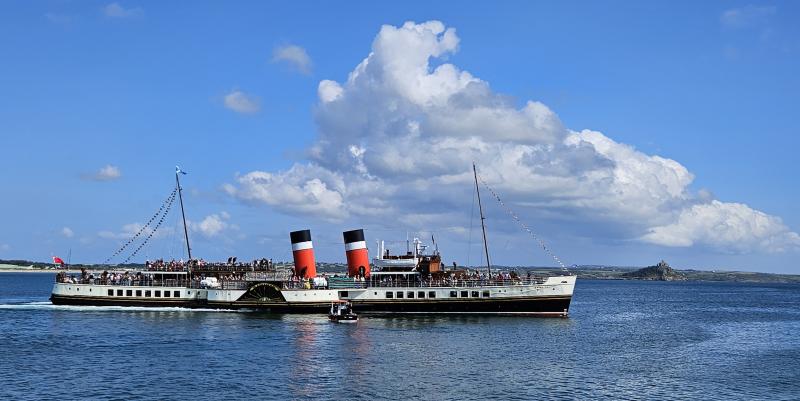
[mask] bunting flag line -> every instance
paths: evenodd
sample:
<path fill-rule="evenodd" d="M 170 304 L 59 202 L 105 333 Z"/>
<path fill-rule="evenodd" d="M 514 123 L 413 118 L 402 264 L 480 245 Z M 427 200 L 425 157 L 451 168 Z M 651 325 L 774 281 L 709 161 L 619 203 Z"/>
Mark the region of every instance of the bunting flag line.
<path fill-rule="evenodd" d="M 518 217 L 514 211 L 510 209 L 487 183 L 479 176 L 480 181 L 483 186 L 489 190 L 489 191 L 502 207 L 522 229 L 529 233 L 534 240 L 536 240 L 545 253 L 551 257 L 563 270 L 566 270 L 566 266 L 547 246 L 543 240 L 542 240 Z"/>
<path fill-rule="evenodd" d="M 175 198 L 178 190 L 173 190 L 165 201 L 161 205 L 158 210 L 140 230 L 121 247 L 103 262 L 103 264 L 106 264 L 120 254 L 129 246 L 134 243 L 139 236 L 149 227 L 156 218 L 161 215 L 165 208 L 169 209 Z"/>
<path fill-rule="evenodd" d="M 172 200 L 168 203 L 165 211 L 154 228 L 139 246 L 135 249 L 133 253 L 126 258 L 121 264 L 124 264 L 131 260 L 149 241 L 157 231 L 170 211 L 172 205 L 175 197 L 173 192 Z"/>

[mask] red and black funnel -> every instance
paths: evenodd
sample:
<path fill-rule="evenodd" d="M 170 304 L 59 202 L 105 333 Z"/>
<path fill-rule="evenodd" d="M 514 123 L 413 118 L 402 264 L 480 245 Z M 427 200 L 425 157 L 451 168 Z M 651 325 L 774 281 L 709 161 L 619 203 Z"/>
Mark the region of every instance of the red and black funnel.
<path fill-rule="evenodd" d="M 363 229 L 349 231 L 343 232 L 344 241 L 348 267 L 348 275 L 351 277 L 359 276 L 364 277 L 370 277 L 369 257 L 364 235 Z"/>
<path fill-rule="evenodd" d="M 316 270 L 315 259 L 312 241 L 311 240 L 310 230 L 302 230 L 300 231 L 295 231 L 290 233 L 295 270 L 295 273 L 302 278 L 311 278 L 316 277 Z"/>

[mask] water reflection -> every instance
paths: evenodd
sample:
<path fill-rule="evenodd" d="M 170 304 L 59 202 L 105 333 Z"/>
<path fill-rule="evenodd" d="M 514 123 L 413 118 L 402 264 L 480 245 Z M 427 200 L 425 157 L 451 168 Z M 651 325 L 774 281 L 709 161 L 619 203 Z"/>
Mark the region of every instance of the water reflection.
<path fill-rule="evenodd" d="M 64 309 L 43 304 L 17 305 L 19 291 L 0 286 L 0 327 L 6 351 L 0 359 L 0 370 L 20 373 L 0 376 L 0 399 L 60 399 L 69 394 L 85 398 L 122 399 L 152 398 L 154 394 L 179 394 L 180 398 L 375 399 L 593 399 L 797 399 L 800 389 L 797 374 L 800 369 L 800 312 L 800 286 L 759 286 L 699 283 L 586 282 L 582 282 L 569 319 L 543 319 L 519 316 L 429 315 L 362 316 L 356 325 L 329 323 L 327 316 L 161 310 Z M 46 300 L 49 280 L 40 299 Z"/>
<path fill-rule="evenodd" d="M 290 351 L 288 360 L 290 379 L 288 383 L 288 389 L 293 398 L 308 398 L 313 395 L 321 372 L 327 370 L 325 366 L 320 364 L 326 359 L 320 357 L 325 351 L 320 336 L 327 324 L 327 319 L 317 316 L 300 316 L 286 315 L 281 318 L 283 324 L 289 325 L 290 345 Z"/>

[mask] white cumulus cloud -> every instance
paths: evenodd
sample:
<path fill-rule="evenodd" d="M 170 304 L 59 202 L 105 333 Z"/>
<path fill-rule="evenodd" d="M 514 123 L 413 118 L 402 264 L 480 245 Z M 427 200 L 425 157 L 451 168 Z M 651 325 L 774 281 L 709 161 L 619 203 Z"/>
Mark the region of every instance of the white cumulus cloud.
<path fill-rule="evenodd" d="M 346 186 L 340 177 L 336 174 L 315 165 L 302 165 L 298 164 L 288 171 L 277 174 L 259 171 L 254 171 L 237 178 L 238 186 L 225 185 L 226 192 L 243 200 L 253 202 L 262 202 L 273 206 L 280 210 L 290 213 L 304 214 L 320 216 L 330 220 L 334 220 L 346 217 L 348 213 L 343 201 Z"/>
<path fill-rule="evenodd" d="M 49 12 L 44 14 L 45 18 L 49 21 L 56 24 L 65 25 L 71 24 L 75 18 L 70 15 L 58 13 Z"/>
<path fill-rule="evenodd" d="M 778 219 L 744 205 L 717 201 L 706 192 L 694 194 L 689 188 L 695 176 L 677 161 L 656 155 L 649 155 L 593 130 L 570 131 L 547 105 L 531 100 L 519 106 L 512 99 L 492 91 L 490 84 L 446 61 L 447 57 L 458 50 L 460 41 L 455 30 L 436 20 L 419 24 L 410 21 L 399 27 L 384 25 L 371 45 L 372 49 L 343 82 L 320 81 L 315 116 L 320 136 L 307 152 L 309 159 L 281 172 L 255 171 L 238 176 L 235 182 L 224 187 L 229 194 L 248 203 L 265 204 L 285 213 L 339 220 L 355 217 L 364 224 L 397 221 L 416 231 L 446 226 L 454 229 L 464 222 L 473 189 L 471 163 L 476 161 L 481 177 L 503 196 L 503 200 L 528 221 L 543 219 L 560 222 L 563 229 L 576 236 L 584 226 L 601 227 L 611 239 L 640 241 L 668 246 L 706 245 L 723 250 L 777 251 L 800 248 L 800 239 Z M 693 214 L 702 214 L 704 219 L 692 218 Z"/>
<path fill-rule="evenodd" d="M 126 18 L 137 17 L 143 15 L 144 13 L 143 9 L 136 7 L 132 7 L 126 8 L 121 5 L 117 2 L 112 2 L 114 3 L 107 4 L 103 9 L 104 14 L 108 17 L 115 18 Z"/>
<path fill-rule="evenodd" d="M 725 10 L 720 17 L 720 21 L 725 27 L 732 28 L 740 28 L 751 27 L 766 24 L 773 15 L 776 14 L 777 8 L 774 6 L 763 6 L 747 5 L 747 6 Z"/>
<path fill-rule="evenodd" d="M 260 109 L 260 103 L 257 97 L 248 95 L 240 91 L 236 90 L 224 96 L 224 103 L 225 107 L 238 113 L 249 114 L 257 113 Z"/>
<path fill-rule="evenodd" d="M 74 233 L 72 229 L 68 227 L 63 227 L 61 231 L 61 233 L 64 237 L 68 238 L 72 238 L 74 235 Z"/>
<path fill-rule="evenodd" d="M 296 45 L 285 45 L 283 46 L 279 46 L 273 49 L 272 62 L 281 62 L 287 64 L 304 74 L 311 74 L 312 64 L 311 59 L 304 48 Z"/>
<path fill-rule="evenodd" d="M 223 211 L 222 212 L 209 215 L 199 222 L 188 222 L 188 225 L 191 230 L 198 233 L 207 238 L 214 237 L 229 229 L 236 229 L 237 227 L 229 222 L 230 216 L 227 212 Z"/>
<path fill-rule="evenodd" d="M 759 249 L 775 252 L 780 252 L 800 246 L 800 235 L 789 230 L 778 217 L 771 216 L 738 203 L 724 203 L 713 199 L 710 203 L 697 204 L 682 210 L 675 222 L 662 226 L 654 227 L 641 238 L 645 241 L 668 246 L 684 247 L 700 243 L 735 252 L 748 252 Z"/>
<path fill-rule="evenodd" d="M 139 222 L 136 222 L 123 225 L 119 231 L 105 230 L 98 232 L 98 236 L 105 239 L 130 240 L 134 238 L 138 232 L 137 242 L 145 239 L 149 236 L 153 239 L 163 238 L 164 237 L 172 234 L 175 230 L 171 227 L 160 226 L 157 231 L 154 231 L 155 227 L 155 224 L 145 227 L 145 225 Z"/>
<path fill-rule="evenodd" d="M 83 174 L 83 178 L 85 179 L 97 181 L 112 181 L 121 178 L 122 174 L 120 169 L 116 166 L 109 164 L 102 167 L 94 173 L 87 174 Z"/>

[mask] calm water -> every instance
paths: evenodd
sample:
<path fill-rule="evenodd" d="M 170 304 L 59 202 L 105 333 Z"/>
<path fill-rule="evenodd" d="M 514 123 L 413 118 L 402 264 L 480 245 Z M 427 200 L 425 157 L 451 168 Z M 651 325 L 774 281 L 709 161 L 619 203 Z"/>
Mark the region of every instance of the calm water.
<path fill-rule="evenodd" d="M 55 307 L 48 303 L 52 275 L 0 273 L 0 399 L 310 399 L 543 399 L 800 399 L 800 286 L 736 284 L 578 281 L 569 319 L 543 319 L 519 317 L 432 317 L 364 318 L 355 326 L 331 324 L 325 316 L 274 316 L 256 313 L 107 307 Z"/>

